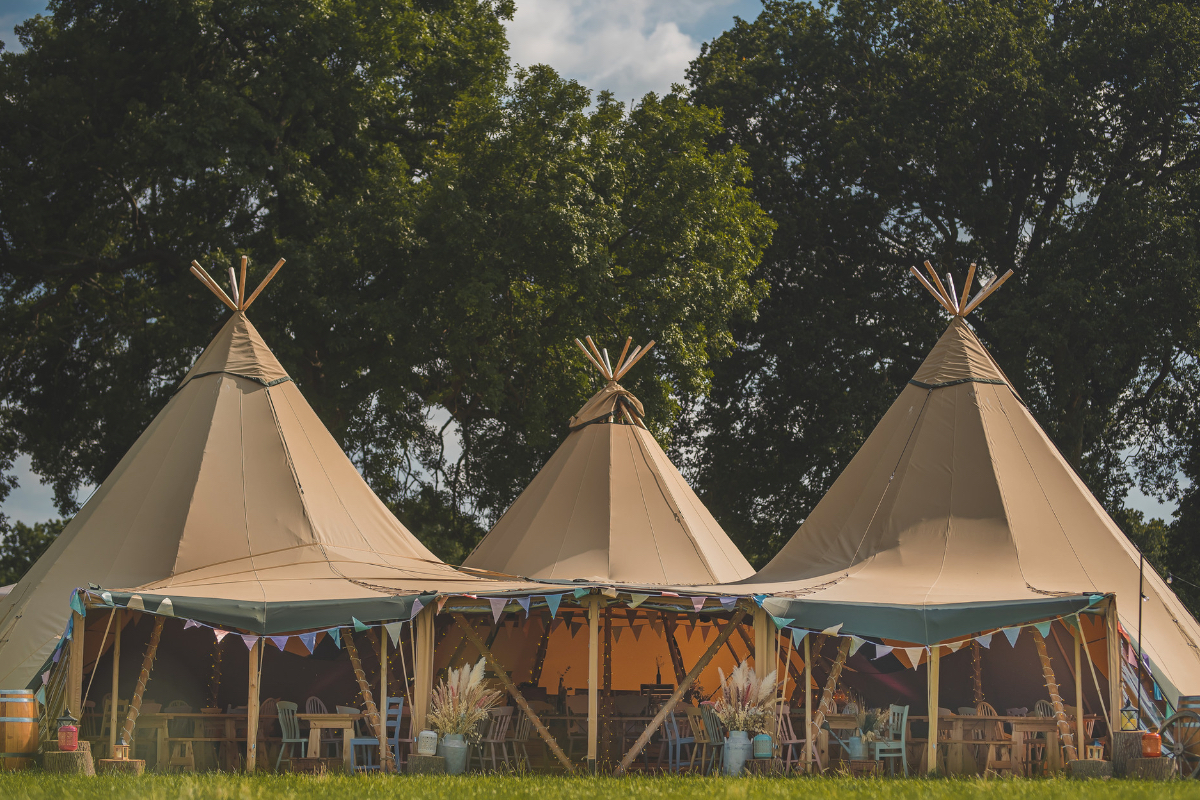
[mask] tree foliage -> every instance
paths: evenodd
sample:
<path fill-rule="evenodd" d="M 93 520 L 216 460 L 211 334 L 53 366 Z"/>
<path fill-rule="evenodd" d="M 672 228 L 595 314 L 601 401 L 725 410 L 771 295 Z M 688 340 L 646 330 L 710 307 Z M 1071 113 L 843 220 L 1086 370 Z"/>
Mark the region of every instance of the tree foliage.
<path fill-rule="evenodd" d="M 704 497 L 753 561 L 764 562 L 806 516 L 882 415 L 944 327 L 945 318 L 906 271 L 927 258 L 961 284 L 968 263 L 978 262 L 985 277 L 1013 268 L 1017 275 L 970 319 L 1041 424 L 1102 502 L 1122 521 L 1124 497 L 1135 480 L 1153 494 L 1172 495 L 1191 429 L 1200 310 L 1197 249 L 1197 102 L 1200 89 L 1200 13 L 1186 4 L 1155 2 L 860 0 L 814 4 L 768 0 L 756 21 L 742 21 L 704 48 L 689 72 L 695 102 L 723 110 L 725 130 L 718 145 L 748 152 L 755 195 L 780 227 L 758 273 L 771 287 L 757 319 L 737 327 L 738 351 L 716 367 L 712 394 L 689 421 L 693 468 Z"/>
<path fill-rule="evenodd" d="M 590 333 L 612 345 L 627 334 L 662 342 L 633 378 L 664 441 L 677 411 L 674 396 L 706 389 L 710 360 L 732 349 L 731 322 L 752 316 L 762 291 L 748 279 L 772 228 L 749 194 L 743 153 L 708 151 L 719 118 L 674 93 L 625 107 L 542 68 L 516 73 L 508 65 L 502 21 L 513 12 L 507 0 L 356 0 L 243 3 L 238 0 L 56 0 L 49 14 L 18 27 L 25 52 L 0 55 L 0 404 L 4 434 L 52 481 L 59 510 L 70 514 L 77 486 L 101 482 L 168 397 L 226 313 L 186 271 L 194 257 L 218 277 L 245 252 L 260 271 L 282 255 L 290 262 L 250 314 L 324 422 L 349 451 L 373 486 L 442 556 L 461 558 L 487 521 L 503 510 L 566 431 L 566 421 L 594 388 L 569 340 Z"/>

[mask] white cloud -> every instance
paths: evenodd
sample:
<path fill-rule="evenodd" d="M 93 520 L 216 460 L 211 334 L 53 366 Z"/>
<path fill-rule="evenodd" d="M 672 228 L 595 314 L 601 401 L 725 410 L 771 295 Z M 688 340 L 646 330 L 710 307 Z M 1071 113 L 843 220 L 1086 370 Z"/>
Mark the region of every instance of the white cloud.
<path fill-rule="evenodd" d="M 610 90 L 623 102 L 640 97 L 649 91 L 665 93 L 673 83 L 683 83 L 688 63 L 699 53 L 700 41 L 688 32 L 717 12 L 727 24 L 733 7 L 745 4 L 733 0 L 560 0 L 519 0 L 515 17 L 508 25 L 511 60 L 523 66 L 544 63 L 595 91 Z"/>

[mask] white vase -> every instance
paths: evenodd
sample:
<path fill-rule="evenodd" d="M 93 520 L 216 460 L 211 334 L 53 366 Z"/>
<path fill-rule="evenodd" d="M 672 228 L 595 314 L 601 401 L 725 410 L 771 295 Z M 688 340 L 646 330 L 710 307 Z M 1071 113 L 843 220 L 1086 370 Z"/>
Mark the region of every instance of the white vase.
<path fill-rule="evenodd" d="M 724 747 L 724 774 L 730 776 L 741 775 L 746 761 L 751 755 L 752 743 L 746 731 L 729 731 Z"/>

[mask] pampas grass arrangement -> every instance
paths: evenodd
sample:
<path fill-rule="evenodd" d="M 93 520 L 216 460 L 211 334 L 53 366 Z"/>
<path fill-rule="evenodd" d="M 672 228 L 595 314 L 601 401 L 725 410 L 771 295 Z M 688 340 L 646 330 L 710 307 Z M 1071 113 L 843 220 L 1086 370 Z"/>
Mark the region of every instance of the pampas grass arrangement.
<path fill-rule="evenodd" d="M 458 734 L 462 735 L 469 741 L 477 743 L 481 736 L 480 723 L 488 718 L 490 710 L 498 704 L 502 693 L 484 687 L 484 675 L 485 659 L 481 658 L 473 667 L 465 665 L 457 670 L 449 670 L 447 677 L 440 681 L 433 691 L 428 719 L 432 727 L 442 736 Z"/>
<path fill-rule="evenodd" d="M 714 705 L 714 712 L 729 731 L 740 731 L 764 733 L 774 730 L 774 708 L 778 682 L 777 671 L 773 670 L 760 681 L 749 665 L 749 660 L 743 660 L 727 678 L 718 666 L 718 671 L 721 682 L 721 696 Z"/>

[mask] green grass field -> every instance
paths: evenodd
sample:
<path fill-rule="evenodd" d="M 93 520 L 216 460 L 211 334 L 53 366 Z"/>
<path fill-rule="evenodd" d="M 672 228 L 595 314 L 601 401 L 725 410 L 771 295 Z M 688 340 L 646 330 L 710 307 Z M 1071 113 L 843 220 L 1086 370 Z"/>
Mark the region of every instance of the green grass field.
<path fill-rule="evenodd" d="M 1141 798 L 1200 798 L 1200 781 L 1177 781 L 1163 784 L 1131 781 L 1007 780 L 884 780 L 828 778 L 746 778 L 732 779 L 684 777 L 580 778 L 546 777 L 338 777 L 198 775 L 154 775 L 137 778 L 115 777 L 88 778 L 28 772 L 0 775 L 0 798 L 7 800 L 235 800 L 334 800 L 501 800 L 507 798 L 544 798 L 548 800 L 608 800 L 670 798 L 705 800 L 802 797 L 813 800 L 959 800 L 963 798 L 994 798 L 1008 800 L 1134 800 Z"/>

